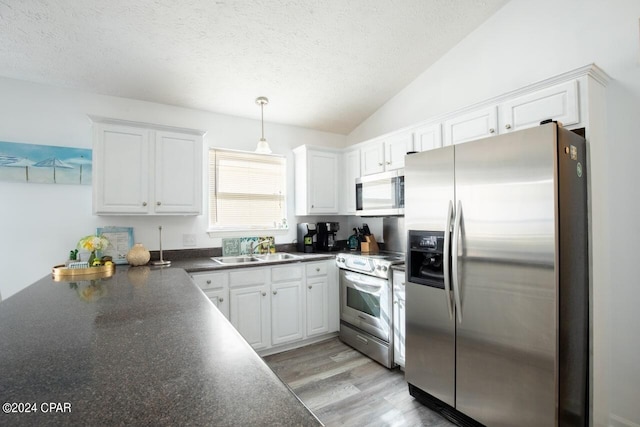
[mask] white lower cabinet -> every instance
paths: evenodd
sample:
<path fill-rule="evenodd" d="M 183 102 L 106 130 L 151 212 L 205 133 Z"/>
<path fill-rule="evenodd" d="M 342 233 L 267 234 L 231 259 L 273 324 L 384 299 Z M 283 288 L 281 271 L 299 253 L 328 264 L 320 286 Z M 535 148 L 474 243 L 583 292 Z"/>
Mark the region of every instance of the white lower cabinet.
<path fill-rule="evenodd" d="M 405 272 L 403 271 L 394 270 L 392 275 L 393 291 L 393 309 L 394 341 L 394 362 L 404 368 L 405 364 L 405 337 L 406 339 L 405 314 Z"/>
<path fill-rule="evenodd" d="M 193 280 L 203 291 L 226 318 L 229 319 L 229 298 L 228 275 L 227 273 L 195 273 L 191 275 Z"/>
<path fill-rule="evenodd" d="M 261 350 L 270 347 L 270 321 L 271 315 L 270 311 L 269 284 L 230 289 L 230 319 L 231 323 L 251 346 L 256 350 Z"/>
<path fill-rule="evenodd" d="M 307 266 L 306 297 L 306 335 L 309 337 L 329 332 L 329 281 L 326 269 L 323 264 L 315 263 Z"/>
<path fill-rule="evenodd" d="M 277 345 L 284 344 L 292 341 L 301 340 L 304 336 L 303 319 L 303 282 L 302 267 L 298 264 L 290 266 L 276 267 L 272 268 L 271 299 L 271 345 Z"/>
<path fill-rule="evenodd" d="M 191 277 L 245 339 L 255 350 L 260 351 L 279 346 L 290 346 L 305 339 L 319 337 L 325 334 L 339 331 L 339 303 L 337 269 L 333 259 L 319 261 L 276 265 L 269 268 L 241 268 L 218 272 L 193 273 Z"/>
<path fill-rule="evenodd" d="M 247 268 L 245 269 L 230 270 L 229 275 L 230 301 L 230 320 L 232 324 L 255 350 L 261 350 L 270 347 L 271 323 L 271 313 L 269 276 L 270 268 Z"/>

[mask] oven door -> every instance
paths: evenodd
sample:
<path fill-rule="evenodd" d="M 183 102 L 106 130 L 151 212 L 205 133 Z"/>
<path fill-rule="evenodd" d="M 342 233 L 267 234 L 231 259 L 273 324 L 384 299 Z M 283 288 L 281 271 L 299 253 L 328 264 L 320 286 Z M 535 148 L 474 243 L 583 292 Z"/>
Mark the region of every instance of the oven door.
<path fill-rule="evenodd" d="M 375 336 L 389 343 L 390 326 L 392 321 L 391 314 L 391 291 L 389 281 L 387 280 L 366 275 L 346 270 L 340 268 L 340 314 L 341 320 Z"/>

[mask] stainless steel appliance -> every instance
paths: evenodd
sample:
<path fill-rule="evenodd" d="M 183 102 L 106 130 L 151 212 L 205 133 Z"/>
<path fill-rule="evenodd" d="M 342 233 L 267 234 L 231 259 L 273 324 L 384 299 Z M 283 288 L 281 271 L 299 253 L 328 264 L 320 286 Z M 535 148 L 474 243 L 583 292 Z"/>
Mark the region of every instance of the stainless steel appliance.
<path fill-rule="evenodd" d="M 393 365 L 393 331 L 391 271 L 391 265 L 404 263 L 404 255 L 392 253 L 367 254 L 356 252 L 348 253 L 339 253 L 336 258 L 336 263 L 340 270 L 339 277 L 340 299 L 340 339 L 344 342 L 390 369 Z"/>
<path fill-rule="evenodd" d="M 336 232 L 339 231 L 339 222 L 322 222 L 317 224 L 317 249 L 324 251 L 333 251 L 338 249 L 336 243 Z"/>
<path fill-rule="evenodd" d="M 488 426 L 541 426 L 588 425 L 588 268 L 585 140 L 551 122 L 539 127 L 408 156 L 405 164 L 407 205 L 405 219 L 408 235 L 406 302 L 406 378 L 412 395 L 428 405 L 459 421 L 472 419 Z"/>
<path fill-rule="evenodd" d="M 401 169 L 392 171 L 364 176 L 356 179 L 356 215 L 363 216 L 389 216 L 404 215 L 404 170 Z"/>

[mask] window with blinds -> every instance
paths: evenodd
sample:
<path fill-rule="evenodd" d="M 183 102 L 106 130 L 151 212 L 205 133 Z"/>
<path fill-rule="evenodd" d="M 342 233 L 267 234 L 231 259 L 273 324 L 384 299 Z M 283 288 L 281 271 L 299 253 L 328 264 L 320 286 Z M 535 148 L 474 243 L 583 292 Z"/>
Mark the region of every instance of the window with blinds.
<path fill-rule="evenodd" d="M 209 229 L 216 230 L 271 229 L 278 227 L 286 216 L 286 160 L 284 156 L 259 154 L 247 152 L 217 149 L 209 150 Z"/>

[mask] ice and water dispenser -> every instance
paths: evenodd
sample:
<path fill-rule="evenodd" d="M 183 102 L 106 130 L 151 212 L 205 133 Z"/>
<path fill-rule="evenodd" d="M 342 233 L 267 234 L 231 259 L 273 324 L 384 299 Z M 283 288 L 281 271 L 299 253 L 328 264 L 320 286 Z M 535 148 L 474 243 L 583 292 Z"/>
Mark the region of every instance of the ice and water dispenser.
<path fill-rule="evenodd" d="M 444 232 L 436 232 L 417 230 L 410 230 L 408 234 L 408 263 L 407 268 L 409 281 L 413 283 L 440 288 L 444 288 Z"/>

